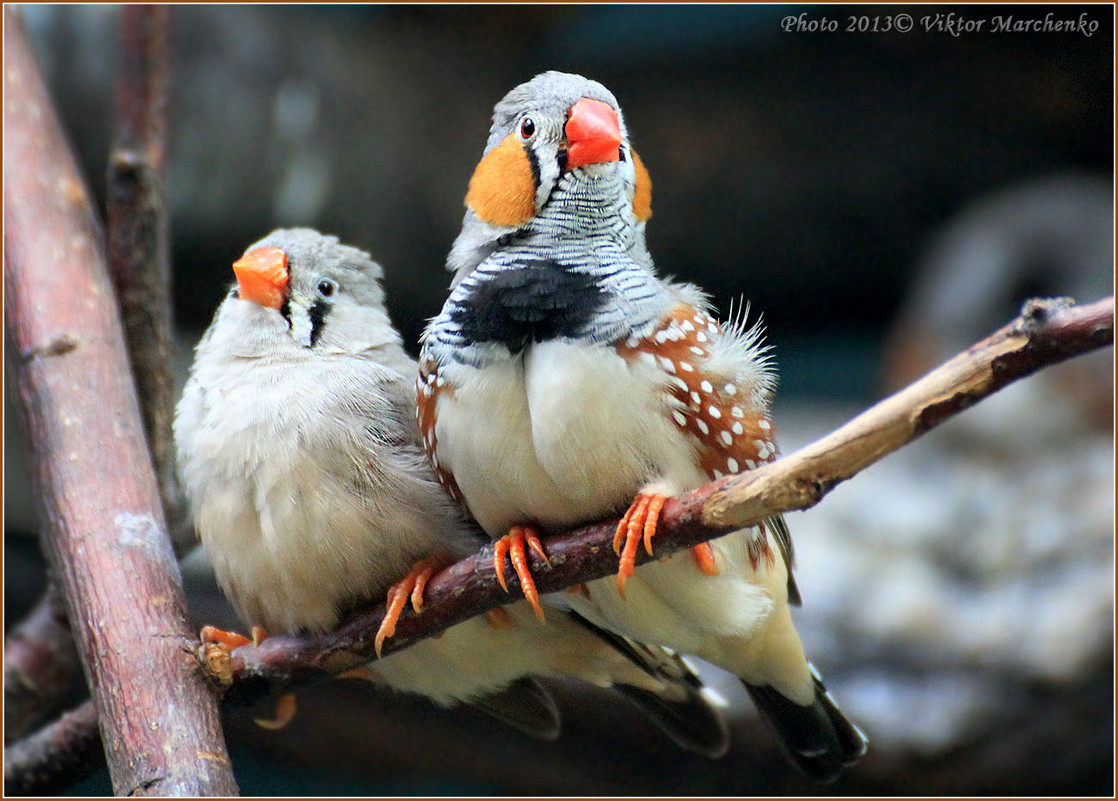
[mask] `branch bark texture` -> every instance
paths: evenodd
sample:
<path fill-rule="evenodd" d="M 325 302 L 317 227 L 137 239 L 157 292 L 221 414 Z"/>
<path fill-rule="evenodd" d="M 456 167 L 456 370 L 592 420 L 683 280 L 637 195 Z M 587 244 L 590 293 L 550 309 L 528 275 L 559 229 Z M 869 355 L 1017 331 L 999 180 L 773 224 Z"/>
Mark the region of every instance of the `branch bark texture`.
<path fill-rule="evenodd" d="M 172 7 L 164 5 L 125 5 L 120 8 L 121 26 L 113 147 L 109 157 L 107 181 L 107 248 L 110 271 L 120 304 L 120 311 L 149 447 L 160 488 L 164 509 L 177 545 L 184 548 L 196 540 L 189 526 L 180 525 L 186 516 L 185 501 L 175 476 L 171 427 L 175 399 L 171 372 L 172 338 L 171 283 L 168 216 L 165 207 L 164 178 L 170 63 L 170 24 Z"/>
<path fill-rule="evenodd" d="M 1019 318 L 903 390 L 877 404 L 830 435 L 771 464 L 706 485 L 665 504 L 654 541 L 655 556 L 638 551 L 638 565 L 785 512 L 812 507 L 836 485 L 1016 379 L 1076 355 L 1113 344 L 1114 302 L 1112 297 L 1078 308 L 1066 300 L 1028 302 Z M 210 646 L 199 653 L 210 674 L 229 689 L 228 703 L 250 703 L 265 694 L 346 670 L 371 659 L 374 638 L 386 609 L 383 602 L 356 615 L 334 632 L 316 635 L 272 637 L 255 646 L 245 645 L 230 656 Z M 440 571 L 429 581 L 421 614 L 406 608 L 396 627 L 396 635 L 384 644 L 385 655 L 445 629 L 472 616 L 521 597 L 516 586 L 509 595 L 499 588 L 492 563 L 493 546 Z M 616 520 L 549 537 L 545 545 L 552 564 L 529 555 L 532 572 L 540 592 L 555 592 L 615 573 L 618 565 L 612 546 Z"/>
<path fill-rule="evenodd" d="M 33 482 L 44 536 L 44 549 L 65 598 L 68 614 L 95 704 L 115 792 L 121 795 L 230 795 L 236 792 L 214 699 L 192 659 L 181 579 L 166 532 L 157 485 L 147 450 L 99 230 L 85 189 L 40 76 L 17 10 L 5 7 L 4 285 L 6 294 L 7 364 L 15 401 L 29 432 Z"/>
<path fill-rule="evenodd" d="M 777 511 L 809 509 L 838 484 L 1003 387 L 1042 368 L 1113 343 L 1114 302 L 1112 297 L 1076 308 L 1069 299 L 1028 300 L 1018 318 L 906 388 L 885 399 L 828 436 L 775 463 L 721 480 L 702 512 L 703 522 L 712 527 L 735 527 L 755 523 Z"/>

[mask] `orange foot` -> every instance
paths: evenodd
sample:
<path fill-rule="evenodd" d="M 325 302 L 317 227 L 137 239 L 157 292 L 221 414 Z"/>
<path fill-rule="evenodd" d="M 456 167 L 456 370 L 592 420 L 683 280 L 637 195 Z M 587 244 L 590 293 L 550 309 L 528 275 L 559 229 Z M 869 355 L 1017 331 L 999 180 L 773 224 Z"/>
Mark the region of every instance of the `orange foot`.
<path fill-rule="evenodd" d="M 651 539 L 655 535 L 658 519 L 666 497 L 662 495 L 639 493 L 617 527 L 613 544 L 614 550 L 620 557 L 620 561 L 617 582 L 619 592 L 624 598 L 624 589 L 628 578 L 633 574 L 635 567 L 635 555 L 642 536 L 647 554 L 652 555 Z"/>
<path fill-rule="evenodd" d="M 227 654 L 244 645 L 258 645 L 269 636 L 261 626 L 252 626 L 250 638 L 237 633 L 223 630 L 207 625 L 201 629 L 200 638 L 204 646 L 213 646 Z M 273 718 L 269 719 L 254 718 L 255 723 L 264 729 L 277 730 L 284 728 L 295 716 L 297 710 L 295 693 L 286 693 L 277 700 Z"/>
<path fill-rule="evenodd" d="M 397 622 L 409 598 L 415 611 L 421 611 L 426 584 L 433 574 L 453 561 L 448 555 L 438 555 L 419 560 L 403 578 L 390 587 L 387 594 L 387 610 L 374 640 L 376 656 L 380 658 L 383 644 L 386 639 L 394 635 Z"/>
<path fill-rule="evenodd" d="M 279 730 L 287 726 L 295 716 L 297 711 L 296 695 L 292 691 L 284 694 L 277 700 L 272 719 L 254 718 L 254 722 L 262 728 L 270 730 Z"/>
<path fill-rule="evenodd" d="M 251 630 L 251 639 L 240 634 L 223 630 L 208 625 L 201 628 L 200 637 L 203 644 L 211 644 L 216 645 L 230 652 L 241 646 L 248 644 L 258 645 L 268 636 L 263 628 L 254 625 Z"/>
<path fill-rule="evenodd" d="M 691 552 L 694 559 L 699 568 L 708 576 L 714 576 L 719 575 L 720 569 L 716 563 L 712 546 L 709 542 L 705 542 L 691 548 Z"/>
<path fill-rule="evenodd" d="M 336 674 L 336 678 L 341 679 L 357 679 L 367 681 L 377 681 L 379 674 L 371 668 L 367 666 L 361 666 Z"/>
<path fill-rule="evenodd" d="M 529 526 L 512 526 L 507 535 L 495 541 L 494 566 L 499 583 L 507 594 L 508 590 L 504 575 L 504 557 L 508 554 L 521 584 L 525 597 L 532 606 L 539 620 L 546 623 L 545 616 L 539 601 L 539 594 L 529 570 L 525 548 L 525 544 L 550 566 L 550 561 L 545 552 L 535 529 Z"/>
<path fill-rule="evenodd" d="M 621 557 L 619 567 L 617 582 L 619 592 L 624 598 L 627 579 L 634 573 L 636 552 L 642 537 L 647 554 L 652 555 L 651 541 L 655 534 L 661 510 L 667 498 L 663 495 L 640 493 L 635 499 L 617 527 L 613 547 L 615 552 Z M 716 563 L 713 549 L 708 542 L 692 547 L 691 552 L 696 563 L 705 574 L 712 576 L 718 575 L 720 570 Z"/>

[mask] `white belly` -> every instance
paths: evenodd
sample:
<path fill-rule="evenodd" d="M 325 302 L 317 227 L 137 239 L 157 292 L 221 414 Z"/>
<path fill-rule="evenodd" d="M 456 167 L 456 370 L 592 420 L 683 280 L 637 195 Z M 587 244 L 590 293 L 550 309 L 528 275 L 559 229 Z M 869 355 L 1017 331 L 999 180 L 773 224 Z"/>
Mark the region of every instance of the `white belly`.
<path fill-rule="evenodd" d="M 616 577 L 612 575 L 586 584 L 588 597 L 580 593 L 564 594 L 562 599 L 578 613 L 602 626 L 641 641 L 665 645 L 677 651 L 699 656 L 737 673 L 736 652 L 769 618 L 777 604 L 785 602 L 787 573 L 779 559 L 771 568 L 762 560 L 755 570 L 749 559 L 746 530 L 711 541 L 720 573 L 716 577 L 703 573 L 689 553 L 684 551 L 639 567 L 627 582 L 624 598 L 618 593 Z"/>
<path fill-rule="evenodd" d="M 450 469 L 477 520 L 493 538 L 503 536 L 513 524 L 538 524 L 554 533 L 623 511 L 641 489 L 653 481 L 666 495 L 701 486 L 707 480 L 697 467 L 692 444 L 671 421 L 665 393 L 656 391 L 663 374 L 646 362 L 627 363 L 612 350 L 556 341 L 534 346 L 525 357 L 493 363 L 455 389 L 451 402 L 440 401 L 437 423 L 440 462 Z M 613 575 L 588 584 L 590 596 L 562 595 L 563 601 L 599 625 L 644 641 L 667 645 L 679 651 L 717 658 L 721 637 L 748 638 L 770 616 L 775 602 L 784 602 L 784 565 L 753 567 L 749 560 L 746 530 L 713 542 L 720 576 L 706 576 L 687 552 L 641 567 L 627 583 L 625 599 L 619 596 Z"/>
<path fill-rule="evenodd" d="M 329 419 L 331 392 L 325 382 L 315 382 L 310 390 L 294 380 L 286 381 L 287 392 L 259 390 L 264 365 L 254 364 L 255 380 L 236 380 L 239 361 L 225 364 L 232 377 L 216 389 L 205 393 L 200 380 L 188 381 L 175 423 L 180 471 L 198 530 L 219 582 L 246 624 L 260 625 L 272 633 L 333 627 L 344 604 L 380 594 L 419 557 L 437 549 L 443 497 L 433 481 L 423 480 L 417 468 L 406 469 L 408 455 L 401 450 L 377 449 L 370 436 L 349 435 Z M 276 384 L 283 375 L 275 370 Z"/>
<path fill-rule="evenodd" d="M 553 532 L 622 511 L 649 480 L 662 475 L 674 483 L 674 491 L 704 483 L 691 455 L 692 446 L 670 421 L 666 394 L 656 390 L 661 375 L 645 362 L 628 363 L 611 349 L 554 341 L 532 346 L 523 359 L 511 357 L 491 364 L 454 389 L 453 400 L 440 400 L 436 428 L 439 462 L 451 471 L 474 516 L 492 537 L 502 536 L 512 524 L 536 523 Z"/>

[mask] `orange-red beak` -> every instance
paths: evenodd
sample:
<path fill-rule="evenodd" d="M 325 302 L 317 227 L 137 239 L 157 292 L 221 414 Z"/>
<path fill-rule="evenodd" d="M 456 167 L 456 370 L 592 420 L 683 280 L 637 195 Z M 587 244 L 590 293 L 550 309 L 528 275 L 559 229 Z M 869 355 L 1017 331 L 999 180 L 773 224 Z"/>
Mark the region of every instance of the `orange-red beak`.
<path fill-rule="evenodd" d="M 274 247 L 264 247 L 250 250 L 239 260 L 232 265 L 236 275 L 241 299 L 252 301 L 264 306 L 277 309 L 281 308 L 289 278 L 286 255 L 281 249 Z"/>
<path fill-rule="evenodd" d="M 589 98 L 582 98 L 571 108 L 565 130 L 568 142 L 567 170 L 588 164 L 619 161 L 619 147 L 622 141 L 617 113 L 609 104 Z"/>

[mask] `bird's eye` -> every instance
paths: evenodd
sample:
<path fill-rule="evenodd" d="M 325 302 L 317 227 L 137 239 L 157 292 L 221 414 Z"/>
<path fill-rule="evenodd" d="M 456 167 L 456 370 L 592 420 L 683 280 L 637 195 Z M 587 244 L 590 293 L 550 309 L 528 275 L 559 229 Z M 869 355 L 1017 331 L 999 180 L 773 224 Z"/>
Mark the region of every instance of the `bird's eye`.
<path fill-rule="evenodd" d="M 333 297 L 338 285 L 333 279 L 325 278 L 318 283 L 317 290 L 319 295 L 325 298 Z"/>
<path fill-rule="evenodd" d="M 522 119 L 520 126 L 520 135 L 522 139 L 527 140 L 532 138 L 536 131 L 536 125 L 533 118 L 529 116 Z"/>

